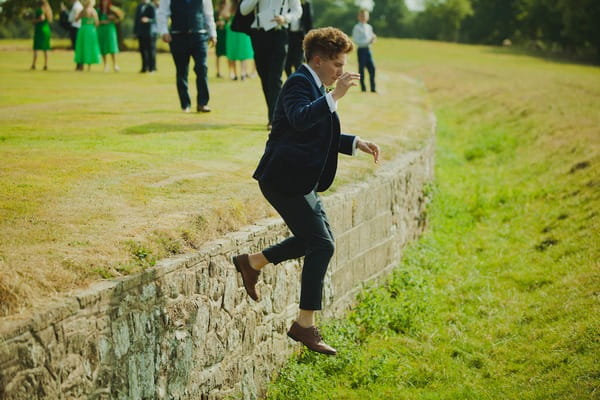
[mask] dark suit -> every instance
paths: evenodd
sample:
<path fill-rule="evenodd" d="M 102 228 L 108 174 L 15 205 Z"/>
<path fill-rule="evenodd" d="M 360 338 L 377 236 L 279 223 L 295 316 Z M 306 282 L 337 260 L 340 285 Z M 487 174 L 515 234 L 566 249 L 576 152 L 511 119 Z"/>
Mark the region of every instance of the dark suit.
<path fill-rule="evenodd" d="M 134 30 L 139 42 L 139 49 L 142 60 L 142 72 L 150 72 L 156 70 L 156 44 L 157 34 L 155 17 L 156 19 L 156 11 L 154 5 L 151 3 L 142 3 L 137 6 L 136 11 L 134 25 Z M 143 17 L 149 18 L 150 22 L 142 22 Z"/>
<path fill-rule="evenodd" d="M 276 103 L 273 120 L 273 127 L 268 139 L 264 153 L 253 176 L 258 180 L 262 193 L 278 212 L 291 230 L 294 236 L 264 250 L 263 255 L 271 262 L 275 264 L 286 260 L 305 256 L 302 278 L 300 308 L 304 310 L 321 310 L 323 281 L 329 261 L 334 252 L 334 240 L 325 211 L 317 193 L 330 187 L 336 174 L 338 153 L 353 154 L 354 135 L 341 134 L 338 115 L 330 111 L 326 98 L 305 66 L 301 66 L 285 83 Z"/>

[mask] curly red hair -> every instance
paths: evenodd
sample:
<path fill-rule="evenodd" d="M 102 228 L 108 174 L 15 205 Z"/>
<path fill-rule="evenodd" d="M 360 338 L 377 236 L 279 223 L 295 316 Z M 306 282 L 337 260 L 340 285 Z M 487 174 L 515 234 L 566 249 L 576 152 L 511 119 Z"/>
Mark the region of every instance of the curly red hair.
<path fill-rule="evenodd" d="M 314 29 L 308 32 L 303 42 L 304 53 L 307 61 L 309 61 L 316 55 L 321 55 L 331 60 L 341 53 L 348 54 L 354 49 L 354 45 L 351 39 L 342 31 L 333 27 L 326 27 L 324 28 Z"/>

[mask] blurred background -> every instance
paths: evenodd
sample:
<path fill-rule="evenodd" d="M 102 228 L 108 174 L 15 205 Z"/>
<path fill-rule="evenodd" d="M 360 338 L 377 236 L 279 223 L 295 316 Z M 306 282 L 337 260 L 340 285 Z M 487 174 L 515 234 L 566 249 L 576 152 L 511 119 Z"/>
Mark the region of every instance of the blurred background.
<path fill-rule="evenodd" d="M 336 26 L 349 33 L 356 21 L 356 13 L 360 7 L 371 10 L 371 23 L 377 36 L 386 37 L 410 38 L 517 47 L 528 50 L 562 55 L 573 58 L 582 58 L 598 62 L 600 57 L 600 1 L 596 0 L 312 0 L 315 26 Z M 33 30 L 30 20 L 36 0 L 0 0 L 0 38 L 30 38 Z M 133 37 L 133 17 L 138 0 L 114 0 L 113 4 L 121 8 L 127 16 L 118 25 L 121 50 L 134 45 L 125 39 Z M 66 37 L 68 33 L 59 27 L 60 0 L 49 0 L 55 16 L 52 28 L 53 38 Z M 70 8 L 70 0 L 65 0 L 65 5 Z"/>

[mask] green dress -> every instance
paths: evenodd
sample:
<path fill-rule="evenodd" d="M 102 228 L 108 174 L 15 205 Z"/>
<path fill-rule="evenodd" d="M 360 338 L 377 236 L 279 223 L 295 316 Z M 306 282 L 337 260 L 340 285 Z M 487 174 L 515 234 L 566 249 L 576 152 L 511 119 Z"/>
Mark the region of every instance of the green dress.
<path fill-rule="evenodd" d="M 227 58 L 231 60 L 246 60 L 255 58 L 250 37 L 247 34 L 234 31 L 231 30 L 231 19 L 226 26 L 226 50 Z"/>
<path fill-rule="evenodd" d="M 217 57 L 222 56 L 226 56 L 226 28 L 227 20 L 221 17 L 216 16 L 218 17 L 214 18 L 224 22 L 224 25 L 220 28 L 217 24 L 216 33 L 217 31 L 217 36 L 216 53 Z"/>
<path fill-rule="evenodd" d="M 50 26 L 46 18 L 45 20 L 35 23 L 34 32 L 33 50 L 50 50 L 50 39 L 51 33 Z M 39 8 L 35 10 L 35 15 L 36 19 L 44 14 L 43 9 Z"/>
<path fill-rule="evenodd" d="M 108 15 L 101 10 L 99 8 L 98 11 L 99 21 L 110 21 L 109 23 L 104 24 L 100 24 L 97 29 L 100 52 L 102 55 L 119 53 L 116 27 L 114 23 L 110 20 Z"/>
<path fill-rule="evenodd" d="M 83 17 L 81 20 L 81 26 L 77 34 L 74 62 L 78 64 L 100 64 L 100 52 L 96 27 L 95 24 L 95 19 L 92 17 Z"/>

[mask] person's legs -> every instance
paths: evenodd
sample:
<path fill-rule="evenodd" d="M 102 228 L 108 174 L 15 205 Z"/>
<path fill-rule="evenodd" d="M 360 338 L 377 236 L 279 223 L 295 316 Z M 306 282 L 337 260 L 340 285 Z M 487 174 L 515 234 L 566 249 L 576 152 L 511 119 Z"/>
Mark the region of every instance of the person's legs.
<path fill-rule="evenodd" d="M 277 264 L 283 261 L 304 256 L 304 264 L 302 274 L 300 306 L 301 310 L 320 310 L 322 305 L 322 293 L 324 277 L 330 260 L 334 251 L 334 239 L 326 215 L 319 197 L 314 191 L 306 195 L 287 195 L 272 190 L 264 185 L 260 187 L 265 197 L 281 216 L 294 236 L 264 250 L 263 254 L 272 264 Z"/>
<path fill-rule="evenodd" d="M 235 60 L 228 59 L 228 63 L 229 75 L 230 79 L 235 80 L 237 80 L 237 65 L 235 61 Z"/>
<path fill-rule="evenodd" d="M 271 35 L 271 41 L 272 45 L 270 50 L 270 54 L 266 81 L 268 97 L 267 98 L 268 113 L 269 121 L 272 121 L 274 111 L 277 99 L 280 93 L 282 86 L 282 82 L 281 77 L 283 72 L 287 51 L 287 31 L 282 29 L 269 31 Z"/>
<path fill-rule="evenodd" d="M 46 70 L 47 70 L 48 64 L 48 51 L 46 50 L 44 50 L 44 65 L 43 69 Z"/>
<path fill-rule="evenodd" d="M 108 70 L 107 62 L 107 58 L 106 54 L 102 54 L 102 58 L 103 62 L 104 72 L 107 72 Z"/>
<path fill-rule="evenodd" d="M 72 50 L 75 50 L 75 48 L 77 33 L 78 29 L 74 27 L 71 27 L 69 31 L 69 34 L 72 46 Z"/>
<path fill-rule="evenodd" d="M 36 69 L 37 58 L 38 56 L 38 52 L 35 48 L 33 51 L 33 58 L 31 68 L 32 70 Z"/>
<path fill-rule="evenodd" d="M 118 65 L 117 64 L 116 57 L 116 53 L 112 53 L 111 55 L 113 70 L 116 72 L 118 72 L 120 69 Z"/>
<path fill-rule="evenodd" d="M 75 52 L 76 47 L 76 43 L 78 31 L 79 28 L 73 27 L 71 27 L 70 32 L 70 37 L 72 45 L 72 48 Z M 83 71 L 84 67 L 82 63 L 77 63 L 76 66 L 76 70 Z"/>
<path fill-rule="evenodd" d="M 302 63 L 303 53 L 302 45 L 303 37 L 304 36 L 303 32 L 289 32 L 289 40 L 288 51 L 286 56 L 285 67 L 286 76 L 290 76 L 295 70 L 297 70 Z"/>
<path fill-rule="evenodd" d="M 358 56 L 359 71 L 360 77 L 360 84 L 362 92 L 366 91 L 365 78 L 366 56 L 365 50 L 369 51 L 367 50 L 369 49 L 362 48 L 358 48 L 357 52 Z"/>
<path fill-rule="evenodd" d="M 152 72 L 157 70 L 156 59 L 156 51 L 157 53 L 156 46 L 156 41 L 157 39 L 155 35 L 152 35 L 149 39 L 148 51 L 149 51 L 148 63 L 149 71 Z"/>
<path fill-rule="evenodd" d="M 146 38 L 141 36 L 138 36 L 138 46 L 141 58 L 142 64 L 142 66 L 140 72 L 146 72 L 148 71 L 147 58 L 147 54 Z"/>
<path fill-rule="evenodd" d="M 187 35 L 172 35 L 172 40 L 170 43 L 170 48 L 176 68 L 176 80 L 178 95 L 179 95 L 180 105 L 183 110 L 187 110 L 191 105 L 191 100 L 188 91 L 188 83 L 189 63 L 190 55 Z"/>
<path fill-rule="evenodd" d="M 268 118 L 269 124 L 271 123 L 275 104 L 282 87 L 281 76 L 283 71 L 286 56 L 287 34 L 287 30 L 272 30 L 267 32 L 258 30 L 252 32 L 252 42 L 257 72 L 261 80 L 261 84 L 267 105 L 268 111 Z"/>
<path fill-rule="evenodd" d="M 267 77 L 269 66 L 269 53 L 271 48 L 267 34 L 267 32 L 258 30 L 252 30 L 251 38 L 254 54 L 254 58 L 258 75 L 261 81 L 261 86 L 265 100 L 268 105 Z M 269 118 L 269 124 L 271 121 Z"/>
<path fill-rule="evenodd" d="M 370 82 L 370 86 L 371 92 L 376 92 L 375 79 L 375 67 L 372 55 L 369 49 L 368 48 L 366 63 L 366 67 L 369 73 Z"/>
<path fill-rule="evenodd" d="M 196 34 L 191 36 L 191 55 L 194 60 L 194 69 L 196 76 L 197 100 L 197 107 L 205 106 L 208 104 L 210 96 L 209 97 L 207 54 L 208 49 L 207 38 L 203 35 Z"/>
<path fill-rule="evenodd" d="M 248 295 L 256 301 L 260 300 L 255 288 L 259 275 L 260 269 L 270 262 L 276 264 L 285 260 L 305 256 L 302 277 L 300 308 L 298 316 L 286 334 L 292 339 L 301 342 L 310 349 L 317 352 L 330 355 L 336 355 L 336 350 L 324 342 L 315 323 L 315 310 L 321 310 L 323 283 L 328 264 L 334 252 L 334 240 L 326 215 L 319 197 L 314 191 L 306 195 L 288 195 L 273 190 L 266 185 L 260 184 L 261 191 L 270 204 L 276 209 L 294 235 L 289 238 L 258 253 L 250 255 L 245 254 L 233 257 L 233 262 L 238 272 L 240 272 Z"/>
<path fill-rule="evenodd" d="M 241 80 L 245 80 L 248 76 L 249 77 L 247 69 L 247 65 L 246 60 L 240 60 L 240 72 Z"/>

